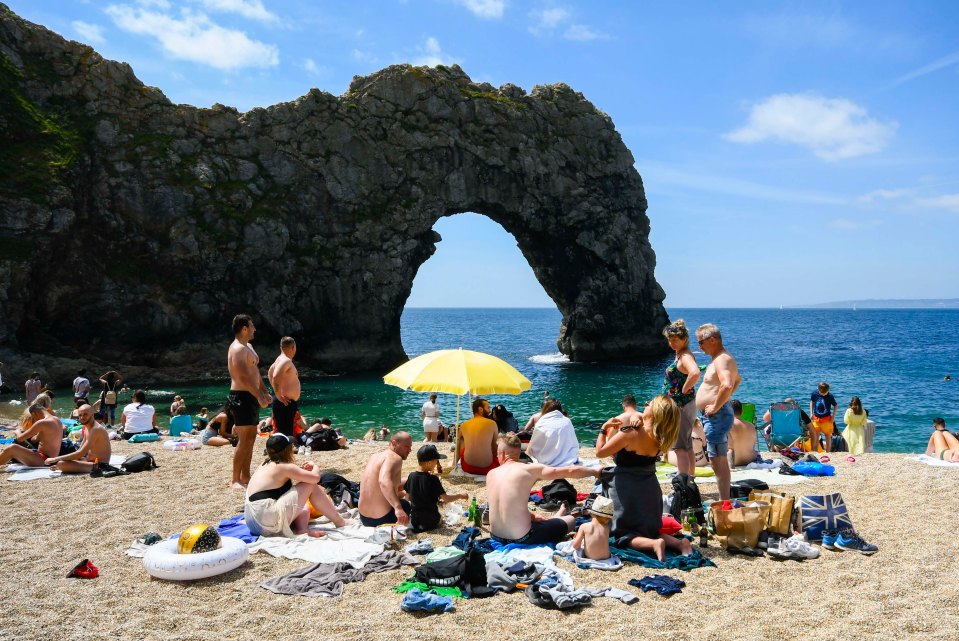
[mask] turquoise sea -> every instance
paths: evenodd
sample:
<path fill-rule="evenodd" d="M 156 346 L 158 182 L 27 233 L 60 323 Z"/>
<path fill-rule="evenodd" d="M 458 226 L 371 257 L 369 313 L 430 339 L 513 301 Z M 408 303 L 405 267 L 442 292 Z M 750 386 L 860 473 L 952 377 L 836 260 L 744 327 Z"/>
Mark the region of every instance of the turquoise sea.
<path fill-rule="evenodd" d="M 885 310 L 669 309 L 670 319 L 684 318 L 691 328 L 710 321 L 720 326 L 728 349 L 738 359 L 744 381 L 735 397 L 759 407 L 791 395 L 805 404 L 819 380 L 829 381 L 840 405 L 840 417 L 853 394 L 859 396 L 877 424 L 876 449 L 882 451 L 921 451 L 925 447 L 934 416 L 945 416 L 948 426 L 959 429 L 959 310 Z M 491 403 L 503 402 L 523 425 L 541 401 L 546 390 L 563 401 L 583 443 L 592 443 L 603 420 L 619 412 L 621 395 L 632 391 L 641 401 L 660 392 L 664 370 L 670 359 L 634 365 L 569 363 L 556 349 L 555 341 L 561 317 L 556 309 L 414 309 L 406 309 L 402 318 L 402 341 L 410 357 L 437 349 L 461 347 L 491 353 L 510 362 L 532 381 L 532 390 L 517 396 L 491 396 Z M 382 424 L 422 435 L 418 412 L 427 395 L 386 386 L 378 376 L 338 376 L 304 382 L 302 410 L 310 419 L 328 415 L 348 436 L 360 436 L 370 427 Z M 147 391 L 165 423 L 173 393 L 183 394 L 193 412 L 203 405 L 216 410 L 227 393 L 226 387 L 188 387 L 173 384 Z M 454 421 L 456 396 L 439 395 L 443 422 Z M 263 363 L 268 364 L 277 356 L 272 346 L 257 345 Z M 462 397 L 462 413 L 468 413 L 469 398 Z M 708 362 L 704 354 L 696 353 L 701 363 Z M 957 380 L 944 381 L 946 373 Z M 69 397 L 65 390 L 57 401 Z"/>

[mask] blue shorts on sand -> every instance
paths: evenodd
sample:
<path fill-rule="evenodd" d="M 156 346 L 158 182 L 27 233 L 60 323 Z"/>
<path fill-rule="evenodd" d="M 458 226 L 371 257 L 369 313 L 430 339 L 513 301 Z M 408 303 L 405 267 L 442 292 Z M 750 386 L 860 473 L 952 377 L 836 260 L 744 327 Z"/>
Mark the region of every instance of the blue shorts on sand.
<path fill-rule="evenodd" d="M 707 455 L 711 458 L 717 456 L 725 456 L 728 448 L 728 436 L 734 421 L 734 413 L 730 402 L 726 402 L 715 414 L 707 415 L 704 411 L 699 415 L 704 428 L 707 448 Z"/>

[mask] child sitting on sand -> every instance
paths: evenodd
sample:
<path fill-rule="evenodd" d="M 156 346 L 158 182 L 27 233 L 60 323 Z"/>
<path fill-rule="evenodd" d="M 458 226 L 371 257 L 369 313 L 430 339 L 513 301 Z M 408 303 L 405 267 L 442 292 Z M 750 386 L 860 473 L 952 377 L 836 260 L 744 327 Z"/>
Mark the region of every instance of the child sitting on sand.
<path fill-rule="evenodd" d="M 412 506 L 410 513 L 410 523 L 415 533 L 434 529 L 440 525 L 441 517 L 438 508 L 438 501 L 449 502 L 468 499 L 468 494 L 448 495 L 436 474 L 443 473 L 439 461 L 448 457 L 439 453 L 435 445 L 429 444 L 421 446 L 416 454 L 420 469 L 409 474 L 404 487 Z"/>
<path fill-rule="evenodd" d="M 582 549 L 584 558 L 600 561 L 609 559 L 611 555 L 609 543 L 611 523 L 613 516 L 613 503 L 611 499 L 601 496 L 597 496 L 589 510 L 592 520 L 582 525 L 577 532 L 572 540 L 571 546 L 573 550 Z"/>

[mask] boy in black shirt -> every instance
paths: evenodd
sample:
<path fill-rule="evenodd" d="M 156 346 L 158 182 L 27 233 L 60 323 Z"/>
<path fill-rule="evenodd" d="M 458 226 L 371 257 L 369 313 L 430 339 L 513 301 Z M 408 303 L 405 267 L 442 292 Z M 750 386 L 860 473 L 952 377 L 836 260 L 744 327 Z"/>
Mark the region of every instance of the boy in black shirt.
<path fill-rule="evenodd" d="M 410 473 L 404 486 L 412 506 L 410 513 L 410 522 L 414 532 L 420 532 L 434 529 L 439 526 L 441 519 L 438 507 L 438 501 L 449 502 L 468 499 L 468 494 L 447 495 L 437 474 L 441 472 L 440 460 L 448 457 L 439 453 L 435 445 L 427 444 L 419 448 L 416 456 L 421 470 Z"/>

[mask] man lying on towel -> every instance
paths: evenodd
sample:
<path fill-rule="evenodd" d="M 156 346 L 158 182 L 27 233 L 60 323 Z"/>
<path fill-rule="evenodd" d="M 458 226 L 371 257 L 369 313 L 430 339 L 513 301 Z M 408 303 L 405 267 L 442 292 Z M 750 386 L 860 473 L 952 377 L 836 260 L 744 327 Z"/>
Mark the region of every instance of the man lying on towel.
<path fill-rule="evenodd" d="M 66 473 L 90 473 L 96 466 L 98 462 L 108 464 L 111 458 L 112 450 L 108 433 L 104 426 L 96 421 L 93 408 L 87 404 L 81 406 L 78 411 L 79 421 L 83 426 L 82 433 L 83 437 L 79 449 L 72 453 L 46 459 L 45 464 Z"/>
<path fill-rule="evenodd" d="M 39 443 L 37 452 L 31 449 L 15 443 L 7 447 L 4 451 L 0 452 L 0 465 L 6 464 L 13 460 L 25 465 L 33 467 L 42 467 L 46 459 L 58 456 L 63 445 L 63 427 L 60 421 L 55 415 L 51 414 L 39 403 L 35 401 L 28 409 L 30 416 L 31 425 L 25 429 L 19 428 L 15 431 L 14 438 L 19 442 L 24 442 L 30 439 L 37 438 Z"/>
<path fill-rule="evenodd" d="M 561 509 L 555 518 L 545 519 L 528 511 L 529 492 L 538 480 L 566 478 L 583 478 L 599 475 L 601 469 L 575 465 L 552 467 L 536 463 L 526 464 L 519 462 L 521 443 L 515 434 L 506 434 L 501 437 L 498 444 L 497 459 L 499 466 L 489 472 L 486 479 L 490 518 L 490 531 L 493 537 L 502 543 L 537 544 L 555 543 L 565 540 L 574 525 L 575 518 L 565 514 L 565 507 Z"/>

